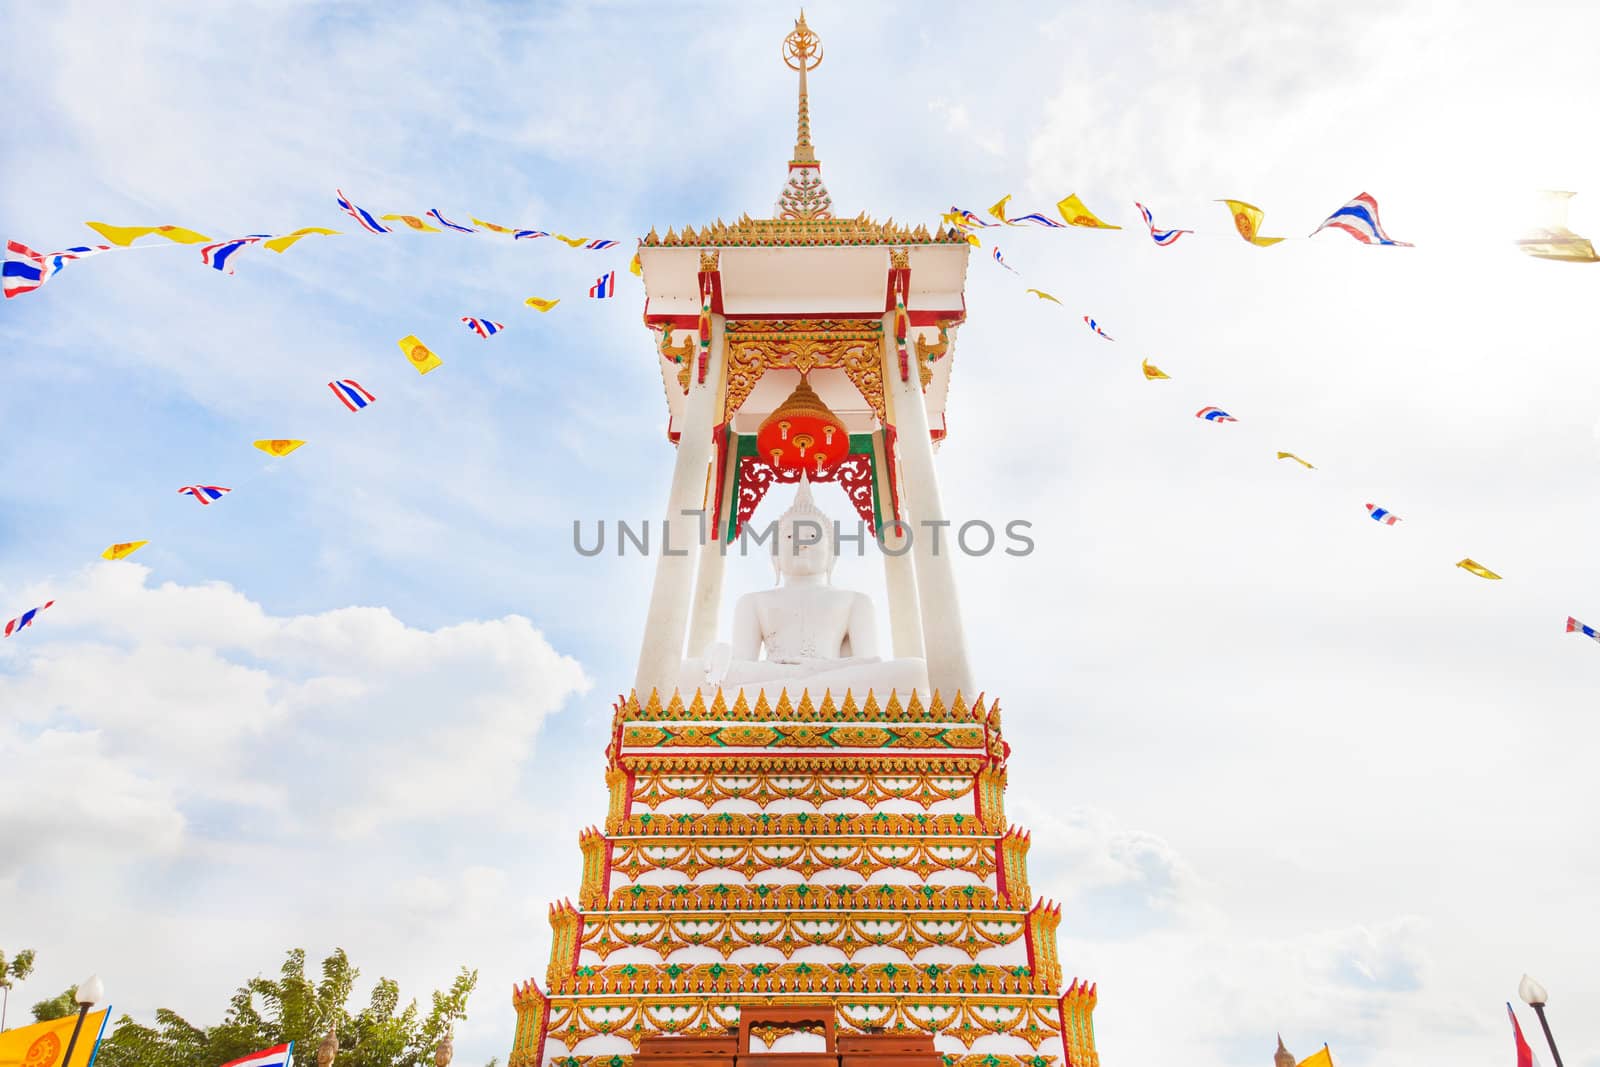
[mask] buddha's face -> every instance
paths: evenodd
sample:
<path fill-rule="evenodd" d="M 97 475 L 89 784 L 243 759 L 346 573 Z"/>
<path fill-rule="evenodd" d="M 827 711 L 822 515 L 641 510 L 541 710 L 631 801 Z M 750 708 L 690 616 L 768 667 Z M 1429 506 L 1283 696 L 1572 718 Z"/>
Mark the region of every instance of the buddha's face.
<path fill-rule="evenodd" d="M 779 522 L 774 564 L 780 574 L 786 577 L 808 576 L 828 573 L 834 564 L 834 554 L 828 529 L 820 515 L 787 516 Z"/>

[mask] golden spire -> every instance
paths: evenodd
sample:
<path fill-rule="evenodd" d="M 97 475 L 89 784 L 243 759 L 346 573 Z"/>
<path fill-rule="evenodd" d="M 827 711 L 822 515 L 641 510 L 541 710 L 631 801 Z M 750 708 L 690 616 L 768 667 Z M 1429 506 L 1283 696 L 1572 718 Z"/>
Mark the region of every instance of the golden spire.
<path fill-rule="evenodd" d="M 807 84 L 807 72 L 821 64 L 823 53 L 820 38 L 806 25 L 803 8 L 793 30 L 784 40 L 782 55 L 787 66 L 799 74 L 797 137 L 793 158 L 793 162 L 812 163 L 816 161 L 810 135 Z"/>
<path fill-rule="evenodd" d="M 1294 1057 L 1285 1047 L 1281 1034 L 1278 1037 L 1277 1049 L 1274 1059 L 1275 1067 L 1295 1067 L 1296 1061 Z"/>

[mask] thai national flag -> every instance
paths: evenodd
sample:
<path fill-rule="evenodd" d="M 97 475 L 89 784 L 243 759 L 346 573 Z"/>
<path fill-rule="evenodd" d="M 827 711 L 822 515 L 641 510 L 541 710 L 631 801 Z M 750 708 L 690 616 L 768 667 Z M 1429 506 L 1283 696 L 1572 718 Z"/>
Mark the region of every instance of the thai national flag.
<path fill-rule="evenodd" d="M 1029 223 L 1047 228 L 1065 228 L 1064 224 L 1055 221 L 1039 213 L 1031 213 L 1008 220 L 1012 223 Z"/>
<path fill-rule="evenodd" d="M 1600 643 L 1600 630 L 1582 623 L 1573 617 L 1568 616 L 1566 627 L 1567 633 L 1579 633 Z"/>
<path fill-rule="evenodd" d="M 1517 1067 L 1538 1067 L 1539 1061 L 1526 1041 L 1520 1028 L 1518 1020 L 1509 1002 L 1507 1002 L 1507 1010 L 1512 1024 L 1517 1055 Z"/>
<path fill-rule="evenodd" d="M 343 404 L 352 412 L 356 411 L 375 401 L 375 397 L 356 381 L 352 379 L 343 379 L 329 382 L 328 386 Z"/>
<path fill-rule="evenodd" d="M 190 485 L 180 488 L 177 492 L 181 495 L 190 495 L 202 505 L 208 505 L 232 490 L 226 487 L 206 485 Z"/>
<path fill-rule="evenodd" d="M 1140 203 L 1136 202 L 1136 205 L 1148 227 L 1153 241 L 1159 246 L 1168 246 L 1174 243 L 1181 235 L 1195 231 L 1184 229 L 1158 229 L 1153 222 L 1153 216 L 1150 210 Z"/>
<path fill-rule="evenodd" d="M 43 256 L 17 241 L 7 239 L 6 251 L 2 274 L 4 298 L 10 298 L 36 290 L 46 282 L 51 272 Z"/>
<path fill-rule="evenodd" d="M 17 632 L 30 625 L 37 614 L 53 605 L 54 601 L 52 600 L 38 607 L 30 609 L 17 618 L 7 622 L 4 627 L 4 636 L 8 638 Z"/>
<path fill-rule="evenodd" d="M 290 1042 L 247 1055 L 222 1065 L 220 1067 L 289 1067 L 292 1063 L 292 1042 Z"/>
<path fill-rule="evenodd" d="M 1098 322 L 1087 315 L 1082 318 L 1086 325 L 1098 335 L 1105 339 L 1115 341 L 1099 326 Z"/>
<path fill-rule="evenodd" d="M 1237 422 L 1238 420 L 1219 408 L 1212 406 L 1206 406 L 1196 413 L 1197 418 L 1216 423 Z"/>
<path fill-rule="evenodd" d="M 368 211 L 353 204 L 341 191 L 336 189 L 339 207 L 357 221 L 363 228 L 373 233 L 389 233 L 393 232 L 390 228 L 385 226 Z"/>
<path fill-rule="evenodd" d="M 587 243 L 584 247 L 589 250 L 600 250 L 612 248 L 617 246 L 618 242 L 613 240 L 596 239 Z"/>
<path fill-rule="evenodd" d="M 112 245 L 98 245 L 96 246 L 79 246 L 48 254 L 44 257 L 49 267 L 48 276 L 53 276 L 61 271 L 67 263 L 112 250 Z"/>
<path fill-rule="evenodd" d="M 243 248 L 269 238 L 272 235 L 250 235 L 243 237 L 206 245 L 201 250 L 201 259 L 207 266 L 231 276 L 235 273 L 230 259 Z"/>
<path fill-rule="evenodd" d="M 463 317 L 461 321 L 465 324 L 467 328 L 485 339 L 496 334 L 504 329 L 504 325 L 490 320 L 473 317 Z"/>
<path fill-rule="evenodd" d="M 1392 526 L 1401 521 L 1400 517 L 1377 505 L 1369 503 L 1365 505 L 1373 520 L 1382 524 Z"/>
<path fill-rule="evenodd" d="M 1377 201 L 1369 194 L 1363 192 L 1333 213 L 1313 232 L 1312 236 L 1324 229 L 1331 228 L 1342 230 L 1362 243 L 1408 247 L 1413 247 L 1410 243 L 1397 241 L 1390 238 L 1384 230 L 1379 219 Z"/>
<path fill-rule="evenodd" d="M 468 233 L 474 233 L 478 232 L 475 228 L 458 224 L 444 218 L 438 209 L 431 209 L 427 214 L 446 227 L 459 232 Z"/>
<path fill-rule="evenodd" d="M 602 299 L 614 296 L 615 286 L 615 271 L 611 271 L 600 277 L 594 285 L 589 288 L 588 295 L 592 298 Z"/>
<path fill-rule="evenodd" d="M 549 232 L 530 229 L 518 229 L 513 234 L 513 239 L 537 239 L 550 236 Z"/>

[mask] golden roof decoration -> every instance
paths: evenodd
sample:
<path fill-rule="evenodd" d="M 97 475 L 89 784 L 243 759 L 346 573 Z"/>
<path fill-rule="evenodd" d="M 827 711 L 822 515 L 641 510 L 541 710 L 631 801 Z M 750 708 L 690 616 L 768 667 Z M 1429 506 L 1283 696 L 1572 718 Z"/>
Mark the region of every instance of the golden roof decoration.
<path fill-rule="evenodd" d="M 863 213 L 852 219 L 753 219 L 747 213 L 731 224 L 719 220 L 698 229 L 688 224 L 680 232 L 671 227 L 663 237 L 653 228 L 643 240 L 642 247 L 753 247 L 776 246 L 790 247 L 859 246 L 909 244 L 966 244 L 965 236 L 953 228 L 931 230 L 922 224 L 913 227 L 897 224 L 891 219 L 880 223 Z"/>

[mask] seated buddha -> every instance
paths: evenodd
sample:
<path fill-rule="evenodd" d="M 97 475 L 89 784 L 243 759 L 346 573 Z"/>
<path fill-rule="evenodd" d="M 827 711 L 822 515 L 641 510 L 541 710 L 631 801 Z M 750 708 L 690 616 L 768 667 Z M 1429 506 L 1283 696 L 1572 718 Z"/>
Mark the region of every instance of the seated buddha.
<path fill-rule="evenodd" d="M 732 641 L 711 646 L 704 659 L 685 660 L 679 688 L 686 695 L 695 688 L 735 690 L 789 689 L 792 698 L 808 689 L 816 700 L 828 689 L 840 697 L 848 689 L 863 697 L 869 688 L 884 696 L 894 689 L 907 696 L 912 689 L 928 692 L 926 662 L 921 659 L 880 659 L 873 602 L 865 594 L 831 586 L 831 573 L 836 560 L 833 523 L 813 502 L 809 482 L 802 479 L 793 504 L 778 520 L 772 559 L 779 587 L 742 595 L 735 604 Z"/>

